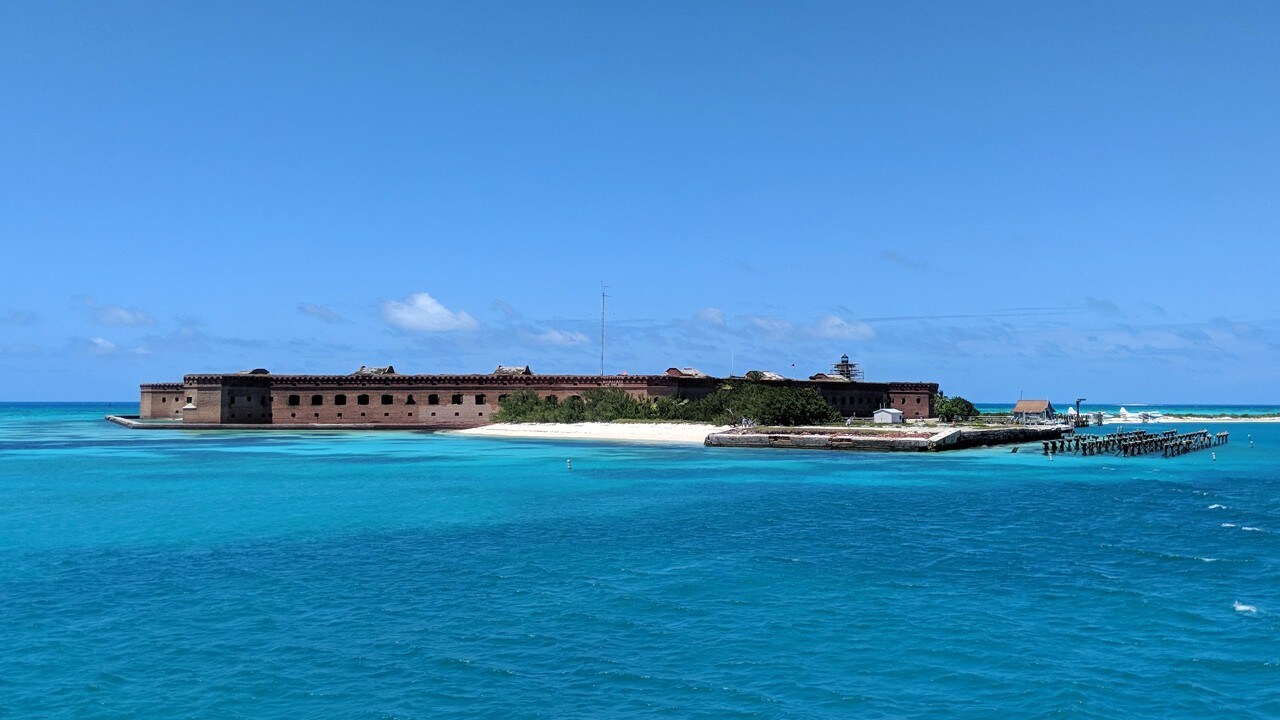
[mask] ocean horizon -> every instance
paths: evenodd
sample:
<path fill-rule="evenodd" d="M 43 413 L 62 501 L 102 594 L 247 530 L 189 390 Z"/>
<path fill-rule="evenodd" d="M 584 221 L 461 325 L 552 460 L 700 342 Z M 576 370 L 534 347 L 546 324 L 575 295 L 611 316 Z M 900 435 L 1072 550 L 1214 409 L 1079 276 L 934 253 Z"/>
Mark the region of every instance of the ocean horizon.
<path fill-rule="evenodd" d="M 1140 717 L 1271 718 L 1280 716 L 1280 645 L 1280 427 L 1267 423 L 1206 425 L 1232 434 L 1229 444 L 1177 458 L 1045 456 L 1001 448 L 915 454 L 753 450 L 465 437 L 419 431 L 131 431 L 101 420 L 118 404 L 0 403 L 0 717 L 282 717 L 885 717 Z"/>

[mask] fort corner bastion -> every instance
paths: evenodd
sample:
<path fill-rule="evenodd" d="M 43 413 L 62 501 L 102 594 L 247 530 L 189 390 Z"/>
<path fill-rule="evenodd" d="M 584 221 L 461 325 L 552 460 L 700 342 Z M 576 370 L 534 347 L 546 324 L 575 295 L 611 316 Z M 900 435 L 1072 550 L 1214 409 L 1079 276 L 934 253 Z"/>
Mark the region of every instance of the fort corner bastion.
<path fill-rule="evenodd" d="M 690 368 L 673 368 L 656 375 L 603 375 L 535 374 L 527 367 L 500 366 L 489 374 L 400 374 L 392 367 L 363 367 L 348 375 L 278 375 L 262 369 L 231 373 L 186 375 L 180 383 L 142 383 L 138 419 L 121 419 L 130 427 L 242 428 L 319 428 L 348 427 L 395 429 L 461 429 L 489 424 L 505 396 L 527 390 L 562 401 L 597 388 L 618 388 L 639 399 L 666 397 L 697 399 L 709 394 L 727 380 L 746 380 L 788 387 L 814 389 L 845 417 L 870 418 L 877 409 L 889 407 L 901 410 L 906 419 L 933 418 L 937 384 L 924 382 L 865 382 L 860 370 L 845 357 L 828 373 L 819 373 L 806 380 L 786 378 L 771 372 L 754 371 L 741 378 L 712 377 Z"/>

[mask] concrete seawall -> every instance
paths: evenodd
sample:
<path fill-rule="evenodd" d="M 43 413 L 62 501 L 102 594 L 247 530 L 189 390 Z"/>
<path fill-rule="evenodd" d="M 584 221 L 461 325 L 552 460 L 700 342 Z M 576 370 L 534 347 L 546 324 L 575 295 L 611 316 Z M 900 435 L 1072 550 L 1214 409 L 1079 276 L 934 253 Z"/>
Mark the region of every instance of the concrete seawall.
<path fill-rule="evenodd" d="M 983 446 L 1014 444 L 1059 438 L 1069 429 L 1064 426 L 983 428 L 946 427 L 940 430 L 909 428 L 898 430 L 825 428 L 764 428 L 736 429 L 708 435 L 704 445 L 714 447 L 750 447 L 899 452 L 919 452 L 953 450 Z"/>

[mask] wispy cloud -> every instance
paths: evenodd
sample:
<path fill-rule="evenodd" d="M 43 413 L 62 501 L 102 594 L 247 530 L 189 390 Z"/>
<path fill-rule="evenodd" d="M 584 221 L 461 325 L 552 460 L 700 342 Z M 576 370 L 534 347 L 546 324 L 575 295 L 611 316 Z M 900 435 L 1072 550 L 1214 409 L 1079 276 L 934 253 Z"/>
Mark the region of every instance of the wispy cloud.
<path fill-rule="evenodd" d="M 150 354 L 150 350 L 143 346 L 136 346 L 127 348 L 121 347 L 112 341 L 101 337 L 93 337 L 86 340 L 81 340 L 77 342 L 90 353 L 94 355 L 103 356 L 130 355 L 141 356 Z"/>
<path fill-rule="evenodd" d="M 0 324 L 6 325 L 23 326 L 36 324 L 39 320 L 38 316 L 30 312 L 18 310 L 0 311 Z"/>
<path fill-rule="evenodd" d="M 788 336 L 793 332 L 794 326 L 790 321 L 774 317 L 762 316 L 750 316 L 746 319 L 751 327 L 760 332 L 773 337 L 782 338 Z"/>
<path fill-rule="evenodd" d="M 89 340 L 91 349 L 97 354 L 104 355 L 116 353 L 117 349 L 116 344 L 104 338 L 98 337 L 94 337 Z"/>
<path fill-rule="evenodd" d="M 496 300 L 492 303 L 491 307 L 509 319 L 517 319 L 521 317 L 521 313 L 513 306 L 501 300 Z"/>
<path fill-rule="evenodd" d="M 813 334 L 820 338 L 858 340 L 866 340 L 875 337 L 875 332 L 868 323 L 857 321 L 851 322 L 834 315 L 827 315 L 820 319 L 813 329 Z"/>
<path fill-rule="evenodd" d="M 696 321 L 705 325 L 716 326 L 724 326 L 725 320 L 723 309 L 716 307 L 707 307 L 700 310 L 695 316 Z"/>
<path fill-rule="evenodd" d="M 478 328 L 477 321 L 464 311 L 451 311 L 426 292 L 410 294 L 404 301 L 386 300 L 382 306 L 382 314 L 385 321 L 394 326 L 406 330 L 424 332 L 469 331 Z"/>
<path fill-rule="evenodd" d="M 300 303 L 297 307 L 298 312 L 329 324 L 337 324 L 345 322 L 344 318 L 329 308 L 309 303 Z"/>
<path fill-rule="evenodd" d="M 557 346 L 574 346 L 586 344 L 590 341 L 584 333 L 573 331 L 564 331 L 550 328 L 536 333 L 524 333 L 528 339 L 539 344 Z"/>
<path fill-rule="evenodd" d="M 1078 314 L 1086 311 L 1079 307 L 1030 307 L 1028 308 L 1016 308 L 998 309 L 987 312 L 977 313 L 951 314 L 934 314 L 872 317 L 863 318 L 867 322 L 884 322 L 930 320 L 975 319 L 1038 317 Z"/>
<path fill-rule="evenodd" d="M 105 326 L 115 326 L 138 327 L 155 325 L 156 321 L 148 312 L 136 307 L 125 307 L 100 303 L 94 298 L 90 296 L 80 296 L 80 300 L 95 323 Z"/>
<path fill-rule="evenodd" d="M 883 250 L 880 255 L 881 259 L 908 269 L 917 270 L 927 269 L 931 266 L 927 261 L 907 256 L 892 250 Z"/>
<path fill-rule="evenodd" d="M 43 348 L 30 344 L 16 344 L 14 345 L 0 345 L 0 357 L 8 357 L 23 358 L 40 356 L 44 354 Z"/>
<path fill-rule="evenodd" d="M 1118 317 L 1124 314 L 1118 305 L 1112 301 L 1090 296 L 1085 298 L 1085 307 L 1092 312 L 1108 317 Z"/>
<path fill-rule="evenodd" d="M 830 340 L 866 340 L 875 337 L 876 332 L 868 323 L 858 320 L 849 320 L 833 314 L 829 314 L 810 322 L 798 322 L 770 316 L 747 316 L 748 327 L 757 334 L 776 340 L 798 341 L 805 338 L 814 338 Z"/>

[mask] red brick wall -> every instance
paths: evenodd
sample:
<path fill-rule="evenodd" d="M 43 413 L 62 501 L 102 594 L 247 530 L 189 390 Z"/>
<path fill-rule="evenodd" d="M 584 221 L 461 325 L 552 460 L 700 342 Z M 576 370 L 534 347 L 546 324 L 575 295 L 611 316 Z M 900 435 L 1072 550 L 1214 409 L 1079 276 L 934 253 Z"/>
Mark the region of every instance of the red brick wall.
<path fill-rule="evenodd" d="M 556 397 L 560 402 L 598 387 L 617 387 L 638 398 L 667 396 L 700 397 L 714 390 L 723 380 L 712 378 L 693 379 L 659 376 L 517 376 L 465 375 L 336 376 L 188 375 L 180 389 L 174 384 L 142 385 L 140 416 L 145 417 L 178 417 L 190 423 L 303 425 L 362 424 L 455 428 L 488 424 L 499 408 L 499 398 L 531 388 L 542 397 Z M 907 419 L 933 417 L 932 400 L 938 386 L 927 383 L 849 383 L 787 380 L 777 384 L 814 388 L 844 416 L 868 417 L 883 406 L 898 408 Z M 189 397 L 196 408 L 180 410 Z M 368 404 L 359 404 L 361 395 L 368 396 Z M 345 396 L 345 404 L 338 405 L 339 396 Z"/>
<path fill-rule="evenodd" d="M 181 419 L 182 415 L 181 409 L 185 403 L 182 386 L 175 384 L 142 385 L 140 397 L 139 417 L 145 419 Z"/>
<path fill-rule="evenodd" d="M 932 401 L 934 392 L 926 389 L 895 389 L 890 391 L 890 407 L 903 411 L 904 419 L 920 419 L 934 416 Z"/>

